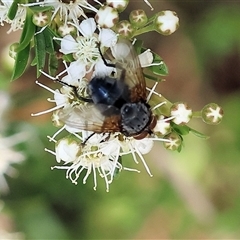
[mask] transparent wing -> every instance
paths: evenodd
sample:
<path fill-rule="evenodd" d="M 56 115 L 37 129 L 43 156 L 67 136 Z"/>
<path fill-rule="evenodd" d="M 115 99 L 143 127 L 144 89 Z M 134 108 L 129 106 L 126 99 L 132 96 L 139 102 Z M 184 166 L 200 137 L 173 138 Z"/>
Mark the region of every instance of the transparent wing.
<path fill-rule="evenodd" d="M 115 132 L 120 131 L 120 126 L 119 122 L 120 118 L 119 115 L 113 115 L 109 117 L 107 117 L 103 116 L 99 110 L 92 104 L 88 104 L 84 105 L 79 105 L 74 107 L 61 109 L 59 112 L 59 116 L 60 120 L 64 122 L 67 126 L 77 129 L 82 130 L 92 131 L 97 133 L 108 132 Z"/>
<path fill-rule="evenodd" d="M 146 99 L 146 84 L 145 79 L 143 75 L 140 63 L 138 56 L 133 47 L 130 41 L 125 40 L 121 38 L 111 50 L 114 58 L 116 62 L 116 67 L 118 71 L 118 76 L 119 80 L 122 80 L 121 77 L 124 77 L 124 80 L 129 87 L 130 88 L 131 96 L 131 102 L 135 102 Z"/>

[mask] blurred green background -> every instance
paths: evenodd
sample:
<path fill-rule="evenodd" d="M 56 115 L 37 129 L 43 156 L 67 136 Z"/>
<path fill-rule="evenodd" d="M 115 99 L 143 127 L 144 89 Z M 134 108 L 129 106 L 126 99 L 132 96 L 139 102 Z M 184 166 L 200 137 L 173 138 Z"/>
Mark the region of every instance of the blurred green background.
<path fill-rule="evenodd" d="M 182 153 L 170 152 L 164 149 L 162 144 L 156 143 L 154 149 L 145 158 L 154 176 L 150 178 L 140 162 L 137 167 L 130 158 L 125 160 L 126 166 L 135 167 L 141 170 L 140 174 L 124 171 L 110 186 L 110 192 L 106 193 L 103 179 L 99 178 L 97 191 L 93 190 L 92 177 L 88 179 L 87 184 L 83 185 L 80 178 L 77 186 L 65 178 L 65 170 L 50 170 L 56 163 L 54 156 L 44 151 L 45 147 L 53 149 L 53 144 L 49 143 L 47 137 L 58 130 L 51 125 L 51 114 L 31 118 L 30 114 L 52 107 L 45 99 L 53 95 L 35 85 L 35 69 L 29 68 L 22 78 L 10 84 L 9 80 L 11 75 L 11 64 L 6 62 L 6 48 L 8 44 L 18 40 L 18 33 L 7 35 L 8 26 L 1 28 L 1 59 L 0 88 L 10 93 L 11 105 L 5 117 L 7 123 L 1 135 L 7 136 L 22 131 L 28 133 L 29 139 L 14 148 L 25 153 L 26 161 L 14 166 L 18 171 L 18 176 L 14 178 L 6 176 L 10 192 L 1 194 L 0 198 L 5 204 L 0 214 L 0 226 L 11 232 L 22 232 L 20 238 L 27 239 L 200 239 L 240 239 L 240 85 L 240 1 L 151 1 L 156 11 L 169 9 L 177 12 L 180 19 L 180 28 L 172 35 L 167 37 L 154 34 L 140 37 L 145 40 L 146 46 L 159 53 L 169 67 L 169 75 L 163 83 L 159 84 L 158 91 L 171 101 L 185 101 L 196 111 L 209 102 L 216 102 L 224 108 L 225 116 L 222 123 L 217 126 L 208 126 L 195 119 L 192 124 L 195 128 L 211 137 L 207 141 L 191 135 L 186 136 Z M 143 1 L 131 1 L 129 8 L 142 8 L 151 13 Z M 54 84 L 42 77 L 40 81 L 55 88 Z"/>

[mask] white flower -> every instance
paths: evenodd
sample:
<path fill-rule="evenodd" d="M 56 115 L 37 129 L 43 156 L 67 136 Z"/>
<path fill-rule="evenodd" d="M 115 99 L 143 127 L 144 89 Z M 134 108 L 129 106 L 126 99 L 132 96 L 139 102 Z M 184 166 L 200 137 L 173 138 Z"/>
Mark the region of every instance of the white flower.
<path fill-rule="evenodd" d="M 42 84 L 37 81 L 36 80 L 36 84 L 37 84 L 47 90 L 54 94 L 54 99 L 48 99 L 49 102 L 55 102 L 56 104 L 57 105 L 52 108 L 41 112 L 31 114 L 31 116 L 37 116 L 51 112 L 52 112 L 58 109 L 65 107 L 71 103 L 74 98 L 74 96 L 71 88 L 64 86 L 61 89 L 62 92 L 60 92 L 57 88 L 56 90 L 52 90 L 52 89 Z"/>
<path fill-rule="evenodd" d="M 123 141 L 119 141 L 119 143 L 121 146 L 122 152 L 121 150 L 121 155 L 132 154 L 133 160 L 138 164 L 137 156 L 139 157 L 143 164 L 148 174 L 152 177 L 152 175 L 148 166 L 146 163 L 144 158 L 143 155 L 149 153 L 152 148 L 154 139 L 146 138 L 139 140 L 137 140 L 131 137 L 124 137 L 124 139 Z"/>
<path fill-rule="evenodd" d="M 70 179 L 72 183 L 76 184 L 79 177 L 83 170 L 86 169 L 87 171 L 83 179 L 83 183 L 85 184 L 90 174 L 93 173 L 94 185 L 95 191 L 97 187 L 97 177 L 96 173 L 98 172 L 101 177 L 104 178 L 106 185 L 106 190 L 109 191 L 109 185 L 112 181 L 116 169 L 122 170 L 122 165 L 118 162 L 120 147 L 114 138 L 110 141 L 101 141 L 106 137 L 102 135 L 96 134 L 83 146 L 74 141 L 71 141 L 67 139 L 62 139 L 57 143 L 56 148 L 56 153 L 51 152 L 56 155 L 57 162 L 64 161 L 64 166 L 55 166 L 51 169 L 66 169 L 66 177 Z M 46 150 L 50 152 L 50 150 Z"/>
<path fill-rule="evenodd" d="M 70 65 L 68 71 L 72 78 L 74 79 L 76 78 L 81 79 L 86 73 L 91 72 L 96 63 L 101 60 L 101 56 L 99 50 L 99 43 L 101 47 L 110 47 L 114 45 L 117 40 L 117 36 L 112 30 L 108 29 L 100 29 L 100 35 L 97 35 L 95 32 L 97 28 L 96 24 L 93 18 L 88 18 L 90 19 L 83 20 L 77 28 L 81 36 L 78 36 L 75 40 L 71 35 L 67 35 L 62 38 L 54 38 L 57 40 L 61 41 L 61 46 L 60 51 L 64 54 L 73 54 L 73 56 L 76 61 L 73 61 Z"/>
<path fill-rule="evenodd" d="M 146 138 L 141 140 L 137 140 L 131 137 L 119 137 L 120 133 L 115 133 L 107 136 L 104 134 L 94 134 L 82 145 L 77 140 L 73 140 L 72 137 L 62 139 L 56 142 L 56 146 L 55 153 L 47 149 L 45 150 L 55 155 L 58 163 L 64 162 L 62 166 L 55 166 L 51 169 L 66 169 L 66 178 L 71 180 L 73 184 L 77 184 L 78 179 L 83 170 L 86 170 L 85 176 L 83 180 L 84 185 L 92 172 L 93 175 L 94 187 L 95 191 L 97 187 L 97 172 L 105 181 L 107 191 L 109 191 L 109 186 L 113 180 L 116 172 L 124 170 L 139 172 L 138 170 L 125 167 L 118 161 L 120 157 L 128 154 L 132 154 L 134 161 L 138 164 L 137 156 L 139 157 L 149 175 L 152 176 L 152 175 L 144 159 L 143 155 L 148 153 L 151 149 L 153 145 L 153 139 Z"/>
<path fill-rule="evenodd" d="M 9 23 L 11 26 L 7 33 L 9 33 L 13 31 L 16 31 L 22 28 L 24 24 L 26 16 L 26 8 L 23 6 L 19 5 L 17 10 L 15 18 L 12 20 L 9 19 L 7 15 L 10 8 L 13 2 L 13 0 L 3 0 L 0 2 L 4 5 L 0 5 L 0 23 L 3 27 L 4 23 L 4 22 Z"/>
<path fill-rule="evenodd" d="M 86 14 L 84 12 L 85 9 L 90 11 L 97 12 L 97 9 L 90 4 L 89 4 L 87 0 L 81 0 L 69 1 L 51 0 L 44 0 L 42 1 L 38 1 L 34 3 L 22 4 L 24 6 L 37 6 L 35 5 L 44 6 L 49 6 L 53 7 L 53 11 L 51 19 L 51 23 L 55 19 L 58 23 L 59 19 L 63 24 L 63 25 L 67 25 L 69 21 L 75 24 L 78 24 L 79 19 L 81 16 L 85 18 L 87 18 Z"/>

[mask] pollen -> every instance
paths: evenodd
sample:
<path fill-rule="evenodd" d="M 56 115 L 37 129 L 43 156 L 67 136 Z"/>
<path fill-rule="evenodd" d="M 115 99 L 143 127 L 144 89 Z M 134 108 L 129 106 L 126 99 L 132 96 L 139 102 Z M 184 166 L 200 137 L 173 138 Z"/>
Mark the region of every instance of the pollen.
<path fill-rule="evenodd" d="M 78 46 L 77 45 L 77 50 L 74 54 L 74 58 L 77 60 L 81 60 L 86 64 L 90 63 L 94 63 L 99 57 L 100 56 L 99 51 L 97 45 L 97 39 L 96 37 L 86 38 L 81 36 L 76 39 Z"/>

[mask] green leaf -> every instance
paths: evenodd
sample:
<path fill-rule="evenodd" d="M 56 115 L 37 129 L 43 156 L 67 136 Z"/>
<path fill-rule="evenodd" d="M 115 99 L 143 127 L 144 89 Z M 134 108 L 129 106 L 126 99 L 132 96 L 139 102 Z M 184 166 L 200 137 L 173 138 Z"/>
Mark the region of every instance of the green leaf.
<path fill-rule="evenodd" d="M 147 68 L 145 68 L 144 70 L 143 68 L 143 73 L 144 77 L 154 81 L 159 82 L 163 81 L 163 79 L 157 76 L 151 71 Z"/>
<path fill-rule="evenodd" d="M 51 76 L 55 76 L 58 69 L 58 60 L 56 56 L 56 54 L 51 54 L 49 55 L 48 64 L 48 71 Z"/>
<path fill-rule="evenodd" d="M 166 64 L 162 61 L 160 62 L 152 62 L 154 63 L 158 63 L 159 65 L 152 66 L 148 67 L 154 74 L 162 76 L 167 76 L 168 74 L 168 69 Z"/>
<path fill-rule="evenodd" d="M 45 47 L 45 42 L 44 33 L 42 32 L 40 32 L 34 36 L 35 50 L 35 54 L 37 65 L 37 78 L 42 74 L 38 71 L 43 69 L 45 65 L 46 54 Z"/>
<path fill-rule="evenodd" d="M 171 123 L 172 127 L 175 132 L 176 132 L 180 135 L 185 135 L 189 134 L 189 133 L 191 129 L 186 125 L 178 125 L 172 122 Z"/>
<path fill-rule="evenodd" d="M 35 28 L 36 28 L 32 21 L 32 14 L 29 10 L 26 15 L 25 23 L 24 24 L 21 37 L 20 40 L 19 46 L 17 47 L 16 51 L 21 51 L 26 48 L 27 44 L 28 46 L 33 37 L 35 32 Z"/>
<path fill-rule="evenodd" d="M 52 9 L 54 7 L 50 6 L 31 6 L 30 9 L 34 12 L 44 12 Z"/>
<path fill-rule="evenodd" d="M 180 137 L 182 142 L 178 148 L 177 147 L 177 152 L 179 152 L 180 153 L 182 149 L 184 142 L 183 143 L 183 138 L 180 134 L 179 137 Z"/>
<path fill-rule="evenodd" d="M 159 64 L 157 65 L 156 65 L 148 67 L 148 69 L 154 73 L 154 74 L 162 76 L 167 76 L 168 74 L 168 70 L 167 66 L 163 60 L 159 55 L 154 52 L 152 52 L 153 56 L 153 64 Z"/>
<path fill-rule="evenodd" d="M 138 55 L 142 53 L 140 52 L 143 52 L 143 46 L 142 48 L 143 44 L 143 41 L 138 39 L 137 39 L 134 44 L 134 49 L 135 47 L 136 52 Z"/>
<path fill-rule="evenodd" d="M 62 59 L 67 62 L 71 62 L 75 60 L 73 57 L 72 53 L 68 54 L 66 54 L 62 56 Z"/>
<path fill-rule="evenodd" d="M 14 0 L 11 5 L 8 12 L 8 15 L 7 15 L 10 20 L 13 20 L 15 18 L 18 8 L 18 2 L 19 4 L 20 0 Z"/>
<path fill-rule="evenodd" d="M 31 63 L 31 66 L 36 66 L 37 64 L 37 60 L 36 56 L 35 56 Z"/>
<path fill-rule="evenodd" d="M 46 52 L 48 52 L 50 54 L 56 53 L 55 52 L 53 40 L 54 35 L 53 32 L 50 31 L 49 28 L 46 28 L 43 32 L 45 40 L 45 48 Z"/>
<path fill-rule="evenodd" d="M 15 61 L 15 63 L 11 80 L 14 80 L 20 77 L 24 72 L 27 66 L 28 61 L 30 52 L 30 42 L 24 49 L 18 52 Z"/>
<path fill-rule="evenodd" d="M 208 139 L 210 137 L 198 131 L 191 128 L 190 127 L 190 132 L 197 136 L 198 137 L 205 139 Z"/>

